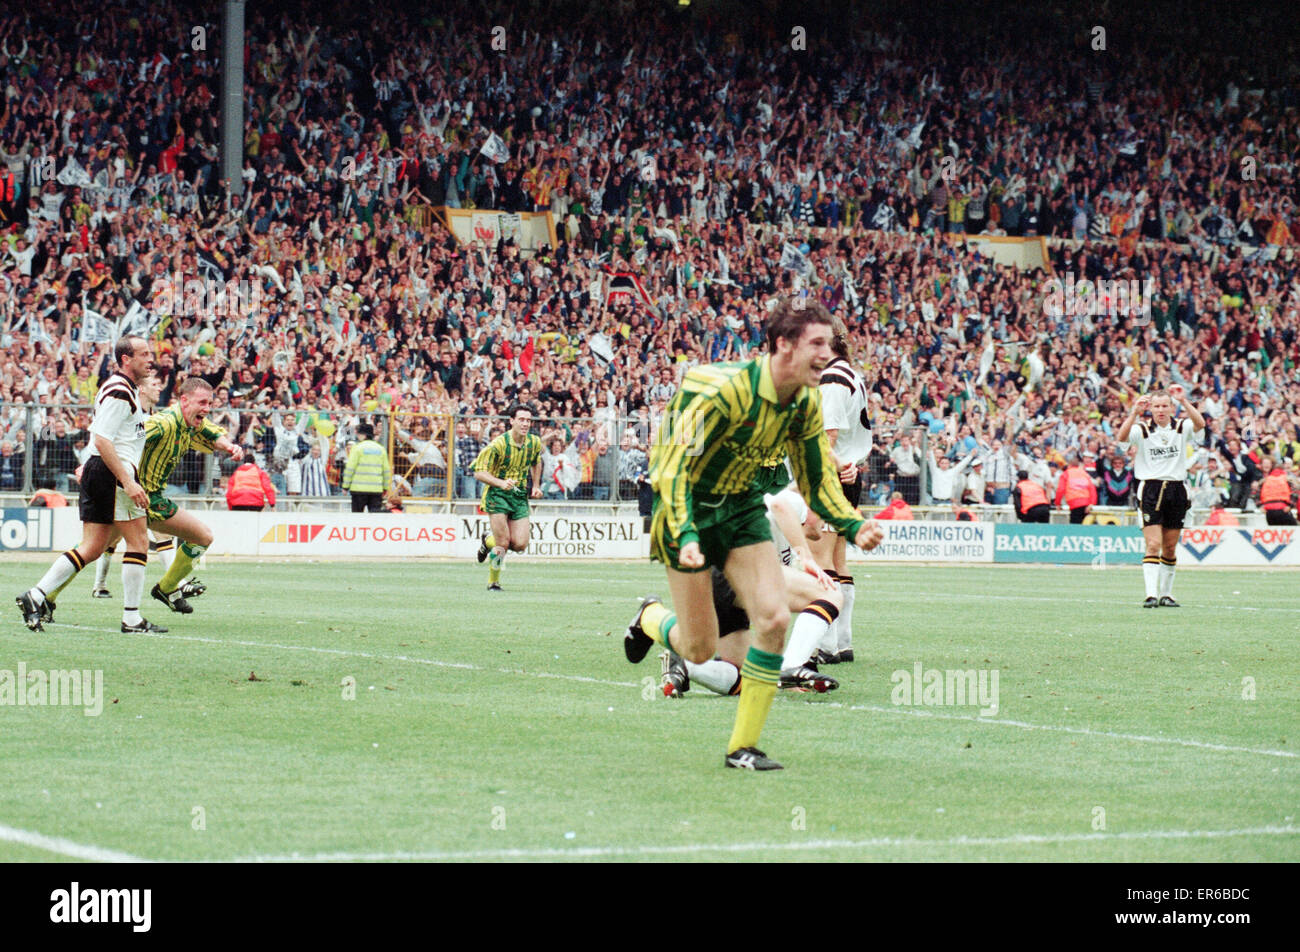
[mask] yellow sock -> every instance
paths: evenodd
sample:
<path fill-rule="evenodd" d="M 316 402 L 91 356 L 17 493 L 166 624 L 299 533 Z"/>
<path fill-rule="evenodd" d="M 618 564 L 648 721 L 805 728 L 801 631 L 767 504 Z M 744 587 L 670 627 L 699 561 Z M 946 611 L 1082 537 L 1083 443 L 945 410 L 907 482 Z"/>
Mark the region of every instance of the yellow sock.
<path fill-rule="evenodd" d="M 727 751 L 728 755 L 744 747 L 756 747 L 778 687 L 782 657 L 751 646 L 741 670 L 741 688 L 735 724 Z"/>
<path fill-rule="evenodd" d="M 646 635 L 662 646 L 672 648 L 669 639 L 670 632 L 677 624 L 677 616 L 661 603 L 652 603 L 646 607 L 641 616 L 641 626 Z"/>
<path fill-rule="evenodd" d="M 489 578 L 490 584 L 498 584 L 503 564 L 503 556 L 494 551 L 489 554 Z"/>
<path fill-rule="evenodd" d="M 189 573 L 196 559 L 201 556 L 205 548 L 186 542 L 180 545 L 174 557 L 171 565 L 160 581 L 159 585 L 164 594 L 170 594 L 176 590 L 184 579 Z"/>

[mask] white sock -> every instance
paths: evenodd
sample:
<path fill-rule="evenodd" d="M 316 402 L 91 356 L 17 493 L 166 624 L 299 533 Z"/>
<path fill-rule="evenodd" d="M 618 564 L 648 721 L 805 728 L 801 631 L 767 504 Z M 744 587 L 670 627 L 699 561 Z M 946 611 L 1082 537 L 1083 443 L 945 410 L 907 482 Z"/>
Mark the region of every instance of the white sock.
<path fill-rule="evenodd" d="M 29 590 L 29 594 L 39 603 L 44 604 L 46 593 L 54 591 L 73 577 L 80 570 L 71 550 L 59 556 L 42 577 L 35 588 Z"/>
<path fill-rule="evenodd" d="M 1162 597 L 1172 597 L 1172 588 L 1175 572 L 1176 565 L 1162 563 L 1160 566 L 1159 581 L 1159 595 Z"/>
<path fill-rule="evenodd" d="M 166 547 L 157 549 L 155 553 L 162 565 L 164 573 L 169 570 L 172 563 L 175 557 L 175 544 Z"/>
<path fill-rule="evenodd" d="M 111 551 L 107 551 L 96 561 L 96 566 L 95 583 L 94 588 L 96 591 L 106 589 L 108 574 L 111 565 L 112 555 Z"/>
<path fill-rule="evenodd" d="M 835 654 L 838 650 L 840 637 L 839 632 L 842 626 L 847 624 L 846 615 L 842 607 L 833 624 L 827 627 L 820 640 L 817 647 L 828 654 Z M 839 576 L 832 574 L 831 578 L 836 579 L 836 590 L 840 592 L 843 599 L 844 587 L 838 581 Z"/>
<path fill-rule="evenodd" d="M 840 613 L 840 623 L 837 627 L 837 651 L 852 649 L 852 617 L 855 595 L 855 585 L 851 576 L 841 576 L 841 590 L 843 598 L 843 606 Z"/>
<path fill-rule="evenodd" d="M 124 554 L 122 568 L 123 600 L 123 620 L 125 624 L 132 625 L 140 624 L 142 617 L 139 608 L 145 585 L 147 553 L 128 552 Z"/>
<path fill-rule="evenodd" d="M 700 665 L 684 659 L 687 672 L 693 682 L 699 684 L 717 694 L 729 695 L 739 678 L 739 670 L 729 662 L 715 659 Z"/>
<path fill-rule="evenodd" d="M 795 619 L 782 662 L 782 669 L 796 668 L 807 663 L 828 631 L 834 631 L 838 611 L 832 603 L 819 599 L 800 612 Z"/>
<path fill-rule="evenodd" d="M 1158 561 L 1143 561 L 1143 573 L 1146 593 L 1146 597 L 1150 598 L 1154 598 L 1158 597 L 1158 593 L 1160 573 L 1162 566 Z"/>

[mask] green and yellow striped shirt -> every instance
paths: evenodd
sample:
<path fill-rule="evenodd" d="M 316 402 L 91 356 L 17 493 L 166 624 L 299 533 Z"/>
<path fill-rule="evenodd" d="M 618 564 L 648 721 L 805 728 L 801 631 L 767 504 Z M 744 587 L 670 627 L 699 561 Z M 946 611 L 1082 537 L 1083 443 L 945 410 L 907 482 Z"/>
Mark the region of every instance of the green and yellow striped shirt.
<path fill-rule="evenodd" d="M 740 494 L 750 489 L 759 470 L 787 454 L 799 489 L 813 510 L 840 533 L 852 538 L 864 521 L 845 497 L 836 472 L 830 464 L 830 449 L 824 430 L 819 388 L 801 387 L 788 404 L 779 406 L 768 355 L 745 362 L 706 365 L 689 371 L 667 409 L 651 454 L 651 484 L 667 514 L 667 528 L 680 547 L 698 539 L 693 508 L 695 498 Z"/>
<path fill-rule="evenodd" d="M 508 430 L 486 445 L 473 462 L 472 471 L 486 471 L 500 479 L 513 479 L 517 486 L 516 492 L 524 495 L 527 491 L 527 482 L 532 469 L 542 453 L 542 441 L 537 435 L 527 433 L 523 446 L 513 444 Z"/>
<path fill-rule="evenodd" d="M 184 419 L 177 403 L 150 416 L 145 422 L 146 440 L 139 467 L 139 482 L 147 493 L 162 492 L 180 457 L 191 448 L 207 453 L 214 452 L 216 442 L 226 431 L 205 419 L 196 427 L 191 427 Z"/>

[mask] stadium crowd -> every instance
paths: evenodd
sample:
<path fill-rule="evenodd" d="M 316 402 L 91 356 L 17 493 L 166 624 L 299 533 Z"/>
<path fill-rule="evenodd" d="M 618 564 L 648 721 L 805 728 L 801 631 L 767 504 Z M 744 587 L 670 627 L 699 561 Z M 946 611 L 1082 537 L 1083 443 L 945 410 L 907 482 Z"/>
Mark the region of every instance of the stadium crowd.
<path fill-rule="evenodd" d="M 475 492 L 467 465 L 500 425 L 485 418 L 522 399 L 542 417 L 547 495 L 601 498 L 643 495 L 648 441 L 683 367 L 757 352 L 768 302 L 779 293 L 814 293 L 846 320 L 873 397 L 872 496 L 1007 502 L 1022 469 L 1056 492 L 1057 473 L 1076 462 L 1091 474 L 1102 504 L 1127 504 L 1133 481 L 1113 431 L 1134 393 L 1179 383 L 1211 421 L 1192 483 L 1199 504 L 1244 503 L 1274 462 L 1293 481 L 1300 456 L 1300 262 L 1295 160 L 1300 134 L 1295 58 L 1224 61 L 1228 49 L 1260 24 L 1249 18 L 1191 39 L 1201 53 L 1168 54 L 1159 29 L 1116 12 L 1109 51 L 1097 49 L 1086 14 L 1021 12 L 1006 32 L 973 22 L 974 11 L 904 23 L 905 8 L 864 13 L 854 29 L 811 26 L 802 52 L 783 20 L 688 21 L 669 4 L 627 3 L 569 18 L 564 4 L 443 4 L 435 13 L 381 0 L 356 17 L 312 3 L 247 12 L 243 195 L 219 178 L 219 31 L 182 4 L 36 2 L 0 17 L 0 490 L 13 488 L 29 444 L 38 480 L 64 483 L 88 418 L 44 406 L 89 404 L 109 359 L 104 328 L 143 318 L 157 343 L 166 403 L 179 378 L 198 373 L 216 385 L 217 418 L 289 494 L 337 491 L 341 460 L 361 421 L 393 414 L 412 465 L 396 467 L 416 496 L 449 478 L 459 494 Z M 461 247 L 422 211 L 437 206 L 552 212 L 560 240 L 529 258 L 511 242 Z M 1052 271 L 996 264 L 962 239 L 974 235 L 1044 236 Z M 1117 307 L 1101 292 L 1057 307 L 1047 278 L 1137 282 L 1150 289 L 1142 307 Z M 173 275 L 254 290 L 256 308 L 172 295 Z M 636 274 L 638 291 L 611 300 L 609 272 Z M 510 158 L 498 164 L 479 152 L 491 132 L 501 136 Z M 190 460 L 178 479 L 194 491 L 200 469 Z M 29 440 L 25 403 L 43 404 Z M 454 434 L 437 428 L 443 414 L 459 414 Z"/>

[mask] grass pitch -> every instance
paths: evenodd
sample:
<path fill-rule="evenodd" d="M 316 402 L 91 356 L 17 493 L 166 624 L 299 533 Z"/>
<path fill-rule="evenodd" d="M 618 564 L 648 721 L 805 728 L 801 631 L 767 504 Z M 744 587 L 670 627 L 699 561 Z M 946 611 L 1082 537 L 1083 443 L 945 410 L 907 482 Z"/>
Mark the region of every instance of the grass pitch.
<path fill-rule="evenodd" d="M 465 564 L 215 562 L 200 574 L 211 587 L 186 617 L 147 599 L 146 616 L 171 627 L 162 637 L 118 633 L 121 582 L 115 565 L 111 601 L 93 601 L 85 575 L 63 594 L 55 626 L 27 632 L 10 600 L 0 622 L 0 670 L 102 669 L 105 699 L 100 717 L 67 707 L 0 706 L 0 860 L 145 858 L 159 860 L 312 859 L 1094 861 L 1300 860 L 1300 674 L 1298 573 L 1181 570 L 1175 590 L 1183 609 L 1142 610 L 1139 569 L 859 566 L 854 663 L 830 669 L 843 684 L 831 695 L 778 695 L 760 745 L 788 769 L 761 775 L 722 768 L 736 702 L 695 687 L 680 701 L 659 695 L 657 651 L 635 668 L 624 660 L 619 641 L 641 593 L 666 590 L 657 566 L 509 560 L 500 593 L 488 598 L 484 566 Z M 895 704 L 895 672 L 911 672 L 923 669 L 998 672 L 998 708 Z M 38 577 L 46 562 L 10 559 L 0 567 L 0 589 L 10 598 Z"/>

